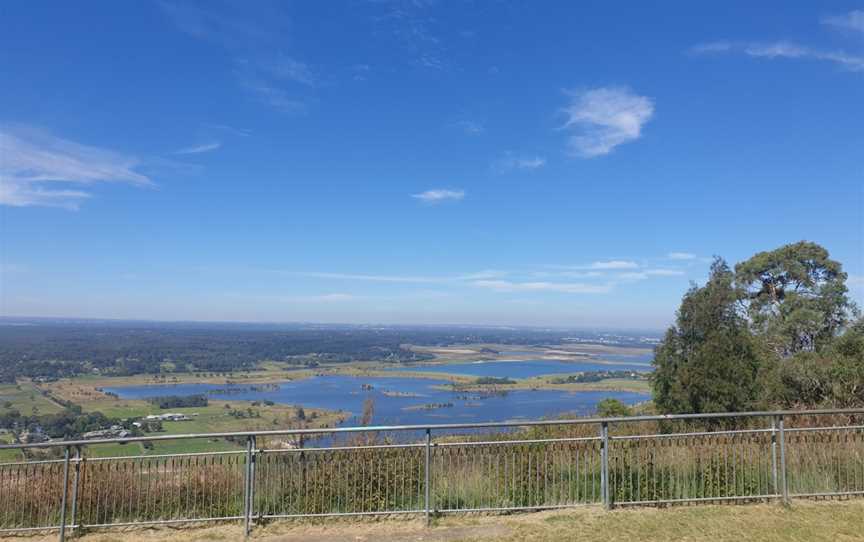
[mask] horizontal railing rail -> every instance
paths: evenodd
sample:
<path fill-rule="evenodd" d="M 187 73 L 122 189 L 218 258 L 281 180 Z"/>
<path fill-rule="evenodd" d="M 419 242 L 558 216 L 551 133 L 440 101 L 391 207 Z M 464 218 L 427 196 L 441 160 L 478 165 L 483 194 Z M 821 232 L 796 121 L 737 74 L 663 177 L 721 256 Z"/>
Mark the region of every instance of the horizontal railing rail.
<path fill-rule="evenodd" d="M 8 444 L 0 445 L 0 450 L 6 449 L 58 447 L 116 443 L 126 443 L 152 441 L 211 438 L 244 438 L 248 437 L 358 433 L 370 432 L 433 431 L 486 428 L 509 428 L 564 425 L 588 425 L 661 421 L 690 420 L 706 420 L 806 415 L 810 416 L 823 415 L 864 414 L 864 408 L 848 408 L 843 409 L 786 410 L 780 411 L 753 411 L 733 413 L 700 413 L 591 418 L 576 418 L 572 419 L 466 423 L 411 425 L 361 426 L 326 428 L 287 429 L 254 431 L 201 433 L 100 439 L 55 441 L 23 444 Z"/>
<path fill-rule="evenodd" d="M 257 521 L 279 518 L 406 514 L 422 514 L 429 520 L 434 514 L 554 509 L 583 505 L 617 506 L 742 501 L 864 495 L 864 408 L 665 415 L 422 425 L 371 426 L 182 434 L 40 442 L 0 445 L 9 460 L 0 463 L 0 533 L 57 530 L 62 541 L 73 530 L 139 525 L 211 521 L 243 521 L 247 535 Z M 110 446 L 196 440 L 223 443 L 214 451 L 157 449 L 137 455 Z"/>

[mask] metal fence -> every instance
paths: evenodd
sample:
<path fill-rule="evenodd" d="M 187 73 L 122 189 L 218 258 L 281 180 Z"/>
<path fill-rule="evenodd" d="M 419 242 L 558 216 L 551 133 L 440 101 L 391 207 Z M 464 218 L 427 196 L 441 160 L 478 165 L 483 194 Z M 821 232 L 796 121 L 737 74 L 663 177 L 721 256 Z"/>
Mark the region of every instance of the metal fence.
<path fill-rule="evenodd" d="M 243 521 L 247 535 L 255 523 L 277 518 L 404 514 L 435 515 L 444 513 L 552 509 L 594 504 L 613 506 L 779 499 L 787 503 L 795 497 L 864 495 L 864 409 L 655 416 L 422 426 L 390 426 L 177 435 L 0 446 L 0 450 L 16 450 L 22 459 L 0 464 L 0 533 L 55 529 L 61 539 L 74 530 L 134 525 L 229 520 Z M 236 449 L 216 452 L 98 457 L 99 446 L 193 440 L 231 441 Z"/>

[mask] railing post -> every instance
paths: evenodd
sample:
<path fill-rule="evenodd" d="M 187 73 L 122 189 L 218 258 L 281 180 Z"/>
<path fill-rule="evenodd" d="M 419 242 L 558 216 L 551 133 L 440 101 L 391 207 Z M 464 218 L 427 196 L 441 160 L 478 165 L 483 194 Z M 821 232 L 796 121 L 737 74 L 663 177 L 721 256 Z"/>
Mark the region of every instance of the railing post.
<path fill-rule="evenodd" d="M 254 522 L 255 506 L 255 501 L 254 501 L 256 486 L 256 482 L 257 460 L 261 452 L 257 445 L 257 436 L 252 436 L 252 458 L 250 482 L 250 520 Z M 250 530 L 251 528 L 251 522 L 250 524 Z"/>
<path fill-rule="evenodd" d="M 75 459 L 75 471 L 73 480 L 73 484 L 71 508 L 71 528 L 73 533 L 75 531 L 77 524 L 77 514 L 79 491 L 81 466 L 82 458 L 82 450 L 80 446 L 76 446 Z"/>
<path fill-rule="evenodd" d="M 430 490 L 431 470 L 431 429 L 427 428 L 426 430 L 425 451 L 424 485 L 425 494 L 424 503 L 425 517 L 426 525 L 429 526 L 431 522 L 431 494 Z"/>
<path fill-rule="evenodd" d="M 255 438 L 252 436 L 247 436 L 247 443 L 245 476 L 244 497 L 244 528 L 245 536 L 248 537 L 251 532 L 251 526 L 254 496 L 254 484 Z"/>
<path fill-rule="evenodd" d="M 306 510 L 308 506 L 308 496 L 305 489 L 308 488 L 307 481 L 307 475 L 306 462 L 304 448 L 304 435 L 300 433 L 298 440 L 298 448 L 300 451 L 298 455 L 298 462 L 300 479 L 301 497 L 300 502 L 302 503 L 300 507 L 301 508 L 301 512 Z"/>
<path fill-rule="evenodd" d="M 601 425 L 601 493 L 603 505 L 606 509 L 611 509 L 612 506 L 610 496 L 609 485 L 609 447 L 608 422 L 603 421 Z"/>
<path fill-rule="evenodd" d="M 780 482 L 783 504 L 787 506 L 789 505 L 789 499 L 787 477 L 786 447 L 784 425 L 784 419 L 781 414 L 779 417 L 779 437 L 779 446 L 780 452 L 779 456 L 780 460 L 779 470 L 780 476 Z"/>
<path fill-rule="evenodd" d="M 771 442 L 770 446 L 771 456 L 772 480 L 772 493 L 775 495 L 780 495 L 780 490 L 778 480 L 778 469 L 777 446 L 777 416 L 771 416 Z"/>
<path fill-rule="evenodd" d="M 69 473 L 70 455 L 70 449 L 68 445 L 64 449 L 64 458 L 62 494 L 61 501 L 59 527 L 59 538 L 60 542 L 65 542 L 66 520 L 66 511 Z"/>

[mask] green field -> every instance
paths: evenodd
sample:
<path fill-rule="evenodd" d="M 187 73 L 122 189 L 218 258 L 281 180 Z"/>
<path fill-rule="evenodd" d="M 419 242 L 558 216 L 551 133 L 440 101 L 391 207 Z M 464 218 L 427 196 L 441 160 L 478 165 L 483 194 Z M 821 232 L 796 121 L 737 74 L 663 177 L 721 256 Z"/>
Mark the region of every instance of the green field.
<path fill-rule="evenodd" d="M 162 409 L 144 400 L 126 400 L 107 395 L 97 390 L 100 386 L 128 384 L 132 381 L 141 381 L 141 377 L 109 379 L 104 378 L 84 377 L 42 384 L 23 381 L 15 385 L 0 385 L 0 409 L 16 409 L 25 415 L 58 413 L 64 408 L 44 395 L 43 390 L 57 398 L 80 405 L 85 412 L 101 412 L 110 418 L 127 419 L 168 412 L 184 413 L 191 418 L 187 421 L 162 422 L 163 431 L 144 435 L 163 436 L 196 433 L 231 432 L 309 427 L 334 426 L 341 422 L 348 413 L 339 414 L 318 409 L 305 408 L 307 418 L 304 422 L 297 418 L 297 410 L 294 406 L 281 404 L 267 405 L 260 403 L 255 405 L 250 401 L 210 401 L 207 406 L 197 407 Z M 220 439 L 186 439 L 154 442 L 150 448 L 140 443 L 96 445 L 88 447 L 85 453 L 89 456 L 113 456 L 208 452 L 240 449 L 240 445 Z M 14 461 L 22 458 L 19 451 L 2 450 L 0 454 L 0 461 Z M 1 433 L 0 441 L 11 444 L 12 434 Z"/>
<path fill-rule="evenodd" d="M 10 462 L 15 461 L 21 459 L 21 455 L 19 451 L 13 450 L 0 450 L 0 462 Z M 0 444 L 12 444 L 12 435 L 8 433 L 0 433 Z"/>
<path fill-rule="evenodd" d="M 31 415 L 35 413 L 42 414 L 50 414 L 62 411 L 63 407 L 43 396 L 40 389 L 34 384 L 29 382 L 21 382 L 17 385 L 9 384 L 4 384 L 0 385 L 0 412 L 5 408 L 13 408 L 25 415 Z"/>

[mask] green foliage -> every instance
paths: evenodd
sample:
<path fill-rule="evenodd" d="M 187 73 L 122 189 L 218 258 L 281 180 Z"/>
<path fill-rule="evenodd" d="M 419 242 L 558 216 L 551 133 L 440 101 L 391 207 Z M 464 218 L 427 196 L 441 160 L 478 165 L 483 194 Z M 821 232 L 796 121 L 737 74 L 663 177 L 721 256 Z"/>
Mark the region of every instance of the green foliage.
<path fill-rule="evenodd" d="M 758 394 L 756 379 L 760 364 L 760 353 L 758 345 L 749 332 L 746 323 L 737 311 L 737 293 L 733 285 L 733 275 L 726 263 L 718 258 L 712 263 L 710 278 L 704 287 L 692 287 L 685 295 L 677 315 L 676 324 L 670 328 L 655 352 L 655 372 L 652 379 L 655 403 L 662 412 L 712 412 L 745 410 L 753 404 Z"/>
<path fill-rule="evenodd" d="M 480 385 L 508 385 L 515 384 L 516 381 L 506 377 L 495 377 L 488 376 L 484 377 L 480 377 L 475 380 L 473 384 Z"/>
<path fill-rule="evenodd" d="M 99 412 L 82 413 L 69 410 L 65 410 L 60 413 L 24 415 L 16 409 L 8 409 L 0 413 L 0 429 L 8 429 L 16 432 L 33 431 L 41 431 L 52 438 L 69 438 L 78 437 L 85 432 L 104 429 L 113 425 L 123 425 L 122 421 L 116 418 L 110 418 Z"/>
<path fill-rule="evenodd" d="M 684 295 L 676 320 L 655 352 L 655 373 L 652 381 L 655 403 L 661 412 L 739 411 L 753 408 L 827 406 L 849 407 L 864 404 L 864 325 L 860 322 L 842 333 L 858 310 L 849 299 L 841 264 L 831 259 L 824 247 L 804 241 L 757 254 L 736 266 L 734 274 L 720 258 L 712 266 L 710 280 L 703 288 L 693 287 Z"/>
<path fill-rule="evenodd" d="M 607 398 L 598 402 L 596 406 L 597 414 L 601 417 L 624 417 L 633 415 L 632 408 L 617 399 L 611 398 Z"/>
<path fill-rule="evenodd" d="M 755 332 L 761 336 L 776 354 L 782 357 L 789 357 L 799 352 L 817 351 L 831 342 L 847 323 L 855 308 L 847 296 L 846 277 L 840 263 L 829 258 L 828 250 L 814 243 L 802 241 L 770 251 L 758 253 L 735 267 L 735 280 Z"/>
<path fill-rule="evenodd" d="M 766 399 L 769 404 L 780 405 L 786 408 L 806 406 L 845 407 L 854 407 L 864 404 L 864 319 L 855 324 L 845 333 L 819 352 L 800 352 L 788 359 L 775 358 L 767 364 L 762 379 Z"/>
<path fill-rule="evenodd" d="M 181 396 L 175 395 L 154 397 L 147 399 L 150 403 L 157 406 L 161 409 L 171 409 L 193 407 L 206 407 L 208 404 L 208 398 L 202 394 L 193 394 L 195 395 Z"/>

